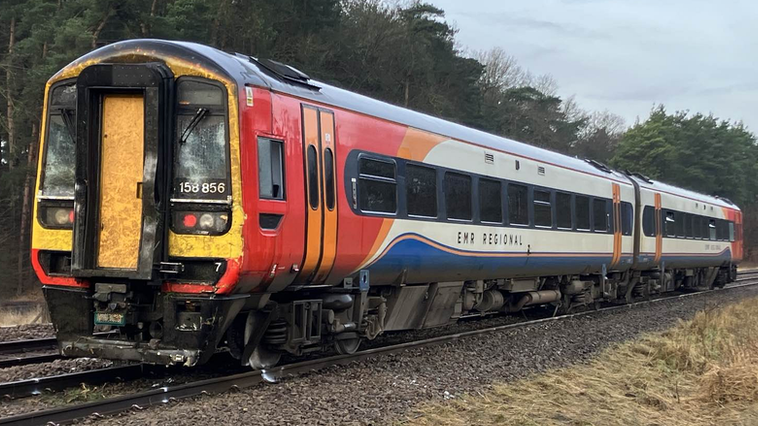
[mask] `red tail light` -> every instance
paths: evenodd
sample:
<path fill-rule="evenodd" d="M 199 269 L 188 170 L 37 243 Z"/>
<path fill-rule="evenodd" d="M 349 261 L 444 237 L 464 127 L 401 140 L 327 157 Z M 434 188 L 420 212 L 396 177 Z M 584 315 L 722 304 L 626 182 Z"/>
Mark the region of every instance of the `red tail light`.
<path fill-rule="evenodd" d="M 196 226 L 197 222 L 197 218 L 194 214 L 188 213 L 183 216 L 183 225 L 187 228 L 193 228 Z"/>

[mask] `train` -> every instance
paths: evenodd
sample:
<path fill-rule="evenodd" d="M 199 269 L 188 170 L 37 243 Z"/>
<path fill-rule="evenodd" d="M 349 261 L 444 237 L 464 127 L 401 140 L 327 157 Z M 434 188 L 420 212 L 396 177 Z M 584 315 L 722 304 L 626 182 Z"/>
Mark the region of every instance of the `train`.
<path fill-rule="evenodd" d="M 540 307 L 564 313 L 603 303 L 626 303 L 663 292 L 721 287 L 734 280 L 743 252 L 742 212 L 731 200 L 675 187 L 634 172 L 614 170 L 598 162 L 570 157 L 375 100 L 316 80 L 286 64 L 188 42 L 141 39 L 118 42 L 90 52 L 57 72 L 45 86 L 30 261 L 41 283 L 62 355 L 193 366 L 205 363 L 217 352 L 228 352 L 242 364 L 264 369 L 276 364 L 284 353 L 299 356 L 314 352 L 354 353 L 365 341 L 390 332 L 444 326 L 463 318 L 509 313 Z"/>

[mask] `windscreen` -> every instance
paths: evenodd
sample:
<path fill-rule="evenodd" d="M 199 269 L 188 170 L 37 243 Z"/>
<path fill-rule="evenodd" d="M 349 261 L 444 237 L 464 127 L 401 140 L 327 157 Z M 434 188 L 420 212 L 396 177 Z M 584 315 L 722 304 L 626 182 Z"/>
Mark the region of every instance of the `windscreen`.
<path fill-rule="evenodd" d="M 190 200 L 224 200 L 232 193 L 229 184 L 229 172 L 227 122 L 225 98 L 222 87 L 214 84 L 192 80 L 179 79 L 177 100 L 178 99 L 174 177 L 174 198 Z"/>
<path fill-rule="evenodd" d="M 73 138 L 75 134 L 76 87 L 73 83 L 54 87 L 50 96 L 49 115 L 43 155 L 44 165 L 40 187 L 43 197 L 60 198 L 73 198 L 75 177 L 75 143 Z"/>

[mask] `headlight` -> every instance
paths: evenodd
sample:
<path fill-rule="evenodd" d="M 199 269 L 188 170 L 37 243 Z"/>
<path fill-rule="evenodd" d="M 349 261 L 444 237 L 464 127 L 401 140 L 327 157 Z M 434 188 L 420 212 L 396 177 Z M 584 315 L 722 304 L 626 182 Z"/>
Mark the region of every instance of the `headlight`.
<path fill-rule="evenodd" d="M 72 207 L 56 206 L 49 206 L 39 205 L 39 219 L 45 227 L 56 228 L 71 229 L 74 221 L 74 211 Z"/>
<path fill-rule="evenodd" d="M 174 212 L 173 217 L 172 229 L 175 233 L 182 234 L 192 234 L 219 235 L 225 233 L 228 229 L 228 224 L 229 212 L 191 212 L 183 211 L 181 212 Z"/>

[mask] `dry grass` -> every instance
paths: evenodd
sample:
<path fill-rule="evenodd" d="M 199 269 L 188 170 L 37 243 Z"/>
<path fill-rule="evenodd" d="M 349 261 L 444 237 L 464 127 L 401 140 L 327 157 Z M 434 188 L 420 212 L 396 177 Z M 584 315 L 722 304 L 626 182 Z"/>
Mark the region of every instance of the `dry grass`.
<path fill-rule="evenodd" d="M 40 316 L 40 310 L 44 308 L 40 308 L 28 312 L 22 313 L 13 312 L 5 310 L 0 310 L 0 326 L 10 326 L 25 325 L 35 323 L 40 323 L 41 319 L 44 315 Z"/>
<path fill-rule="evenodd" d="M 420 416 L 407 422 L 416 425 L 606 425 L 758 425 L 758 297 L 720 310 L 707 310 L 665 332 L 649 335 L 635 341 L 615 346 L 603 352 L 587 364 L 552 371 L 533 378 L 496 386 L 480 395 L 472 395 L 420 408 Z"/>

